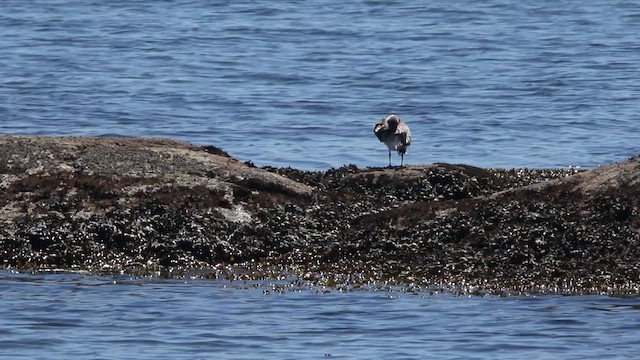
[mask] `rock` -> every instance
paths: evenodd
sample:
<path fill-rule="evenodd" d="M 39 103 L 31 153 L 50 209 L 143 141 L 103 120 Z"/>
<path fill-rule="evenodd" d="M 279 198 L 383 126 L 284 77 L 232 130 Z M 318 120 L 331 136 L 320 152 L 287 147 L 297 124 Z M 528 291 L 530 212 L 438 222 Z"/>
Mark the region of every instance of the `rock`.
<path fill-rule="evenodd" d="M 398 284 L 445 285 L 449 288 L 468 288 L 471 293 L 505 293 L 517 291 L 636 294 L 639 280 L 640 238 L 639 234 L 640 162 L 637 157 L 627 162 L 586 171 L 567 170 L 483 169 L 466 165 L 437 164 L 392 168 L 360 169 L 353 165 L 322 172 L 270 167 L 260 168 L 241 163 L 215 146 L 200 147 L 168 139 L 2 136 L 0 140 L 0 259 L 5 266 L 22 270 L 64 269 L 106 273 L 159 274 L 171 276 L 202 273 L 204 277 L 259 278 L 295 275 L 301 280 L 344 287 L 383 281 Z"/>

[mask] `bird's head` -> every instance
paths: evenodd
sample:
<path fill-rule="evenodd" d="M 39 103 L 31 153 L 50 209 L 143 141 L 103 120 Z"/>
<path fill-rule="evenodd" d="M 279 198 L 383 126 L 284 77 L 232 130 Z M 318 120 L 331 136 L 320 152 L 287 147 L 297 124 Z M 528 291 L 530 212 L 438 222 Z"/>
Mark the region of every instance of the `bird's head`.
<path fill-rule="evenodd" d="M 387 124 L 388 127 L 393 128 L 397 127 L 401 120 L 400 119 L 397 115 L 393 114 L 389 114 L 383 121 Z"/>

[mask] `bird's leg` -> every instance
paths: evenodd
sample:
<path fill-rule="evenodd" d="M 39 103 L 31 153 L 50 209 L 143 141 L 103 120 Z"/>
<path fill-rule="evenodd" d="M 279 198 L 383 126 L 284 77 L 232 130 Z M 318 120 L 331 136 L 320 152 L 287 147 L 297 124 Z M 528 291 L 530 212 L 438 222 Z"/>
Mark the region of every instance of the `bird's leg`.
<path fill-rule="evenodd" d="M 401 167 L 403 167 L 403 161 L 404 153 L 401 153 Z"/>
<path fill-rule="evenodd" d="M 389 153 L 389 168 L 393 167 L 391 165 L 391 151 L 390 149 L 388 155 Z"/>

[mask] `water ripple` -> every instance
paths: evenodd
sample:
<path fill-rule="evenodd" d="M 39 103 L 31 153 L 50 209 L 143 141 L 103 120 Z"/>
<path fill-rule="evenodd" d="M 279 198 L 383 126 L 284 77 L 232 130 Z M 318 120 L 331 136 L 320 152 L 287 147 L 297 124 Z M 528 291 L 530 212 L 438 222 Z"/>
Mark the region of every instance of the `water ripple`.
<path fill-rule="evenodd" d="M 395 292 L 359 291 L 344 293 L 297 287 L 276 295 L 265 291 L 275 285 L 268 282 L 234 284 L 224 281 L 202 280 L 164 280 L 147 278 L 105 277 L 66 274 L 36 275 L 10 273 L 0 271 L 0 355 L 9 358 L 17 356 L 37 359 L 88 358 L 134 358 L 141 359 L 200 358 L 314 358 L 328 356 L 339 358 L 415 358 L 419 357 L 442 358 L 460 357 L 481 359 L 534 357 L 539 358 L 565 358 L 622 357 L 637 354 L 636 333 L 640 326 L 640 306 L 636 299 L 613 298 L 596 296 L 491 297 L 463 297 Z"/>
<path fill-rule="evenodd" d="M 4 70 L 0 88 L 0 133 L 89 135 L 167 136 L 201 144 L 216 144 L 239 158 L 257 163 L 318 169 L 352 163 L 362 166 L 379 165 L 386 160 L 386 152 L 369 131 L 376 119 L 389 112 L 399 112 L 411 124 L 415 139 L 406 160 L 413 163 L 462 162 L 482 166 L 517 167 L 594 166 L 627 158 L 639 152 L 635 132 L 640 90 L 633 79 L 640 57 L 636 40 L 639 29 L 640 5 L 629 2 L 581 4 L 570 0 L 532 4 L 512 1 L 462 2 L 437 1 L 427 4 L 325 1 L 322 6 L 306 6 L 293 2 L 213 1 L 140 3 L 131 1 L 45 2 L 35 7 L 16 0 L 8 0 L 0 24 L 5 31 L 0 62 Z"/>

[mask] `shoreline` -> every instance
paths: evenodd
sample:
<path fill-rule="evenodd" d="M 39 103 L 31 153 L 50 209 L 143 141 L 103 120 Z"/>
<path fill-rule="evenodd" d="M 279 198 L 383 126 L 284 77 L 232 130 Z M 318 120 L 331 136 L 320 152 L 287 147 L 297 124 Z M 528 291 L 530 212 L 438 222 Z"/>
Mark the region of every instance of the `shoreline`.
<path fill-rule="evenodd" d="M 351 165 L 325 171 L 308 171 L 289 168 L 257 167 L 241 162 L 215 146 L 197 146 L 169 139 L 25 136 L 0 136 L 0 260 L 5 268 L 21 271 L 72 271 L 94 273 L 241 279 L 277 279 L 287 276 L 329 287 L 357 288 L 376 283 L 421 286 L 469 287 L 469 292 L 502 294 L 514 292 L 637 295 L 640 291 L 640 158 L 588 170 L 566 169 L 489 169 L 440 163 L 394 168 L 361 168 Z"/>

